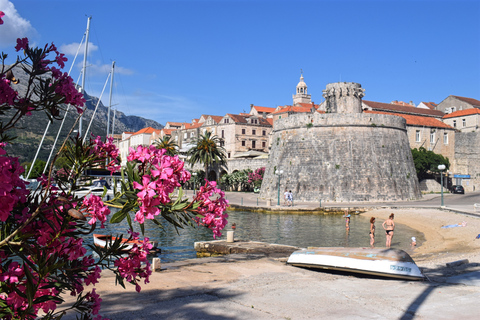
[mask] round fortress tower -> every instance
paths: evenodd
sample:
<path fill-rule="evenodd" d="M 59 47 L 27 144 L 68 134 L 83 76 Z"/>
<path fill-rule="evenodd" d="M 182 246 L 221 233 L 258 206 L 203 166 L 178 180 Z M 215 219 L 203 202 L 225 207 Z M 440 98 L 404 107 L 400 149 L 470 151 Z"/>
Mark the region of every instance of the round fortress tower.
<path fill-rule="evenodd" d="M 262 185 L 260 196 L 267 199 L 277 200 L 279 187 L 282 204 L 284 189 L 293 190 L 294 200 L 307 201 L 391 201 L 417 199 L 421 196 L 408 140 L 405 119 L 397 116 L 362 112 L 361 99 L 365 94 L 359 83 L 329 83 L 324 91 L 326 113 L 300 113 L 275 121 L 272 133 L 272 145 Z M 284 171 L 279 177 L 275 172 Z"/>

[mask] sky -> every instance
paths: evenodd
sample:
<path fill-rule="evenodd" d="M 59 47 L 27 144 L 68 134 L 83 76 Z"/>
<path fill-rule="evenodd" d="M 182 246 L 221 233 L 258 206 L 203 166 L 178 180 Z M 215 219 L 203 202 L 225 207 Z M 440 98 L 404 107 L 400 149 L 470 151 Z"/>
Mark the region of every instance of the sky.
<path fill-rule="evenodd" d="M 359 82 L 365 90 L 364 100 L 388 103 L 397 100 L 418 104 L 423 101 L 439 103 L 450 95 L 480 99 L 480 1 L 451 0 L 447 1 L 378 1 L 234 0 L 213 1 L 159 0 L 80 0 L 0 0 L 0 10 L 5 13 L 0 30 L 0 51 L 10 54 L 7 61 L 13 63 L 17 54 L 13 49 L 17 38 L 29 37 L 30 43 L 40 46 L 53 42 L 69 59 L 64 70 L 68 72 L 87 27 L 87 18 L 91 16 L 85 88 L 89 94 L 99 97 L 105 85 L 113 61 L 115 61 L 112 107 L 125 113 L 155 120 L 165 125 L 166 121 L 187 122 L 204 114 L 213 115 L 237 114 L 250 111 L 250 105 L 273 107 L 290 105 L 302 72 L 313 101 L 320 104 L 323 100 L 322 93 L 328 83 L 341 82 Z M 81 48 L 70 73 L 74 81 L 78 81 L 83 61 L 83 50 Z M 109 82 L 101 99 L 104 104 L 109 105 Z"/>

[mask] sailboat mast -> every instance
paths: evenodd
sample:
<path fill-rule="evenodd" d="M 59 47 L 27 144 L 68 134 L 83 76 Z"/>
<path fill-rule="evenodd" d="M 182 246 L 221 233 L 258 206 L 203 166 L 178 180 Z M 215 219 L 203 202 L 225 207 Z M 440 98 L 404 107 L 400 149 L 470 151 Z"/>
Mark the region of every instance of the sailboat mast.
<path fill-rule="evenodd" d="M 114 75 L 115 61 L 113 61 L 112 64 L 111 79 L 110 86 L 109 105 L 107 115 L 107 135 L 106 137 L 108 138 L 110 131 L 109 132 L 110 124 L 110 115 L 112 103 L 112 95 L 113 85 Z"/>
<path fill-rule="evenodd" d="M 83 64 L 82 75 L 82 86 L 81 86 L 84 96 L 85 94 L 85 88 L 86 72 L 87 56 L 89 37 L 90 23 L 92 16 L 88 17 L 86 35 L 85 47 Z M 80 116 L 79 124 L 79 128 L 78 133 L 79 131 L 79 137 L 83 136 L 82 135 L 83 115 Z M 84 110 L 86 109 L 86 101 L 85 103 Z"/>

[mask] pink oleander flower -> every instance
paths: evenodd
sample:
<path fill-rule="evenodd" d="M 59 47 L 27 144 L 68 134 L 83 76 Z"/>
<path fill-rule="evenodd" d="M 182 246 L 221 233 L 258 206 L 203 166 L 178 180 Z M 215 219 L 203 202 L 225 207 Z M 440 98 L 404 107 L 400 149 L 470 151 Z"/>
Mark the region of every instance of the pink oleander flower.
<path fill-rule="evenodd" d="M 23 49 L 24 50 L 28 48 L 28 38 L 25 37 L 25 38 L 20 39 L 19 37 L 17 40 L 17 44 L 15 48 L 17 52 Z"/>
<path fill-rule="evenodd" d="M 95 224 L 98 219 L 101 223 L 101 228 L 104 228 L 104 223 L 105 223 L 110 212 L 109 208 L 104 204 L 100 196 L 95 195 L 91 194 L 83 199 L 82 207 L 87 209 L 86 210 L 91 217 L 91 219 L 87 222 L 91 225 Z"/>
<path fill-rule="evenodd" d="M 0 105 L 4 104 L 13 105 L 14 105 L 16 99 L 18 95 L 18 94 L 15 90 L 11 88 L 10 84 L 10 80 L 7 80 L 4 74 L 0 75 Z"/>
<path fill-rule="evenodd" d="M 5 13 L 2 11 L 0 11 L 0 25 L 4 23 L 5 22 L 1 19 L 5 16 Z"/>
<path fill-rule="evenodd" d="M 222 235 L 221 231 L 226 226 L 228 222 L 226 219 L 228 215 L 225 210 L 228 206 L 228 200 L 226 200 L 224 192 L 217 188 L 216 187 L 216 182 L 206 180 L 206 185 L 201 187 L 194 200 L 200 202 L 200 205 L 195 212 L 203 218 L 197 217 L 194 218 L 197 224 L 201 224 L 211 229 L 213 233 L 214 238 L 218 237 Z M 211 199 L 215 194 L 220 196 L 217 198 Z"/>

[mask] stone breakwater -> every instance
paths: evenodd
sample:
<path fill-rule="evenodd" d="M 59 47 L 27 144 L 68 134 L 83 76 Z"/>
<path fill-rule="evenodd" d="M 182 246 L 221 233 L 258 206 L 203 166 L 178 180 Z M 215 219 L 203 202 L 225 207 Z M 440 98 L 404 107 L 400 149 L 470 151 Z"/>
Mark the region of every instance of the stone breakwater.
<path fill-rule="evenodd" d="M 422 198 L 408 141 L 405 119 L 397 116 L 366 113 L 313 113 L 296 114 L 276 121 L 272 136 L 272 146 L 260 196 L 267 199 L 276 199 L 279 187 L 282 198 L 285 190 L 292 190 L 295 200 L 310 201 L 384 201 L 412 200 Z M 284 171 L 280 176 L 274 172 Z"/>

